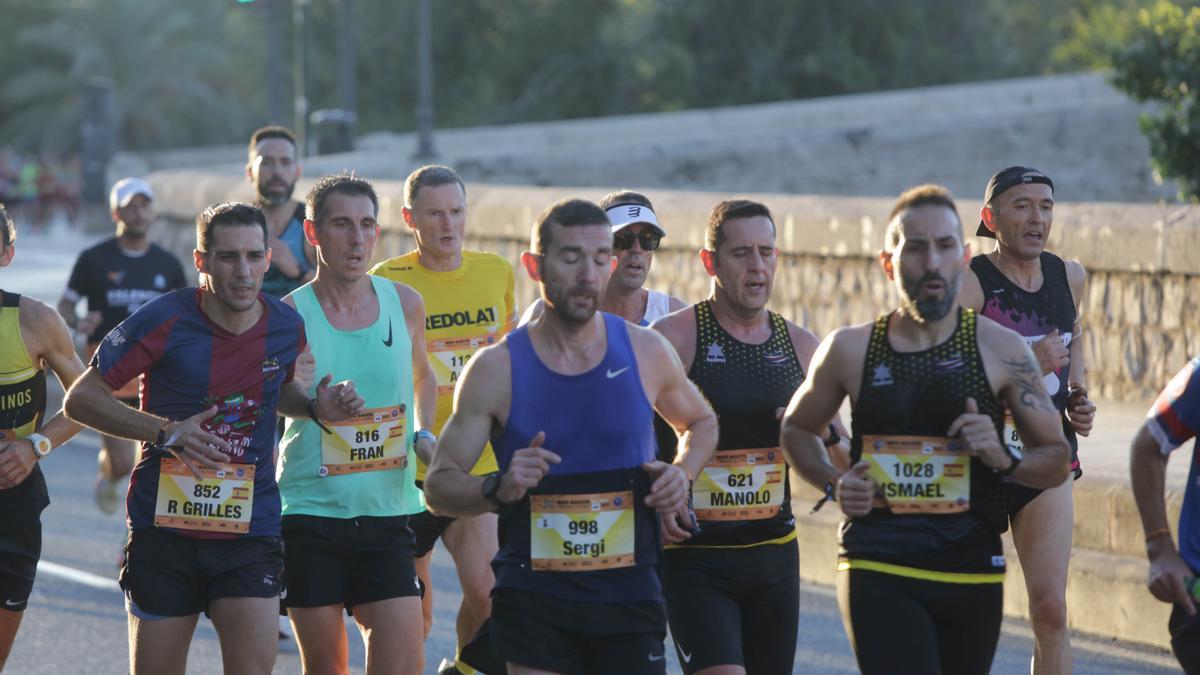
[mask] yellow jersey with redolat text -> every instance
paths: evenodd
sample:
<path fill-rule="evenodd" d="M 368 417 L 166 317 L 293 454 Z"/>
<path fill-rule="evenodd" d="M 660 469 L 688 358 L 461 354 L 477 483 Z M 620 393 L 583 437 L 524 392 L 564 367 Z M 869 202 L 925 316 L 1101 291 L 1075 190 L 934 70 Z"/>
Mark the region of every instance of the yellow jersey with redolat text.
<path fill-rule="evenodd" d="M 426 314 L 425 336 L 427 353 L 438 383 L 437 412 L 434 432 L 440 434 L 452 411 L 454 388 L 466 364 L 475 352 L 500 340 L 515 326 L 514 273 L 511 264 L 501 256 L 489 252 L 463 251 L 461 266 L 453 271 L 435 271 L 421 265 L 416 250 L 375 265 L 371 273 L 412 287 L 423 297 Z M 484 475 L 498 470 L 494 453 L 489 442 L 472 470 L 474 475 Z M 416 479 L 423 482 L 426 472 L 426 466 L 418 460 Z"/>

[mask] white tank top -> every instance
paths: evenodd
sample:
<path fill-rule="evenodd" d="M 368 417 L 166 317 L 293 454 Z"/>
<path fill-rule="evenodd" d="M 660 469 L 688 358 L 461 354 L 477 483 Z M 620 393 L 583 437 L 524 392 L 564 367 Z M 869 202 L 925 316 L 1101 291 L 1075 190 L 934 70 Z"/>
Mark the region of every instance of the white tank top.
<path fill-rule="evenodd" d="M 642 319 L 637 325 L 647 326 L 658 318 L 670 313 L 670 296 L 664 293 L 648 289 L 646 308 Z M 529 305 L 520 317 L 518 325 L 523 325 L 529 322 L 545 303 L 539 298 Z"/>

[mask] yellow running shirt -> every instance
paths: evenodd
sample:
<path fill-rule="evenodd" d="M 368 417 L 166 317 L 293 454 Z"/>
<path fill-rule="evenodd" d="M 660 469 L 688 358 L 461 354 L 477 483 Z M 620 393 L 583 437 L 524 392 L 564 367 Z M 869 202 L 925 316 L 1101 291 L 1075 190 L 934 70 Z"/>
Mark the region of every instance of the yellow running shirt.
<path fill-rule="evenodd" d="M 434 431 L 439 434 L 451 414 L 454 387 L 466 363 L 477 350 L 497 342 L 515 326 L 514 273 L 510 263 L 494 253 L 463 251 L 462 264 L 457 270 L 441 272 L 428 269 L 418 262 L 416 250 L 380 263 L 371 269 L 371 273 L 412 287 L 423 297 L 426 314 L 426 347 L 438 384 L 437 413 Z M 489 442 L 472 471 L 477 476 L 499 470 Z M 416 479 L 423 482 L 427 468 L 418 460 Z"/>

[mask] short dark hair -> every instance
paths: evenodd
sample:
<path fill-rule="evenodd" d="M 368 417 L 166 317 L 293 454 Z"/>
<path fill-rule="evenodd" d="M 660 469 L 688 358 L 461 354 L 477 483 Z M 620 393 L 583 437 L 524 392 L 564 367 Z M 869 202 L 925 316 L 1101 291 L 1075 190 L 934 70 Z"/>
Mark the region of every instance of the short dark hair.
<path fill-rule="evenodd" d="M 17 233 L 15 224 L 11 217 L 8 213 L 3 203 L 0 203 L 0 241 L 4 246 L 0 246 L 0 250 L 6 249 L 14 243 L 16 239 Z"/>
<path fill-rule="evenodd" d="M 262 231 L 265 247 L 268 236 L 268 231 L 265 216 L 259 208 L 243 202 L 226 202 L 210 206 L 200 213 L 196 220 L 197 249 L 204 254 L 208 254 L 213 231 L 216 227 L 225 226 L 258 226 Z"/>
<path fill-rule="evenodd" d="M 264 140 L 272 138 L 281 138 L 289 141 L 295 149 L 297 145 L 293 132 L 288 128 L 278 125 L 269 125 L 260 128 L 253 132 L 248 145 L 248 156 L 253 158 L 258 144 Z"/>
<path fill-rule="evenodd" d="M 654 210 L 653 206 L 649 199 L 641 193 L 630 190 L 620 190 L 608 194 L 603 197 L 599 203 L 600 208 L 607 211 L 615 206 L 629 204 L 636 204 Z"/>
<path fill-rule="evenodd" d="M 319 225 L 325 214 L 325 205 L 329 196 L 336 193 L 351 196 L 366 196 L 370 198 L 376 216 L 378 216 L 379 202 L 377 194 L 372 184 L 368 181 L 349 172 L 344 172 L 339 174 L 324 176 L 317 181 L 307 194 L 305 199 L 306 211 L 306 218 Z"/>
<path fill-rule="evenodd" d="M 960 222 L 960 227 L 957 232 L 959 240 L 963 242 L 963 235 L 961 229 L 961 222 L 953 196 L 947 188 L 941 185 L 929 183 L 915 186 L 904 191 L 898 198 L 889 215 L 889 222 L 885 231 L 884 250 L 889 252 L 895 249 L 899 242 L 902 235 L 902 221 L 897 216 L 908 210 L 923 206 L 940 206 L 949 209 L 955 216 L 956 221 Z"/>
<path fill-rule="evenodd" d="M 762 203 L 744 199 L 720 201 L 713 209 L 706 225 L 705 236 L 705 248 L 710 251 L 715 252 L 724 240 L 723 226 L 728 221 L 733 219 L 763 216 L 770 220 L 774 229 L 774 221 L 770 210 Z"/>
<path fill-rule="evenodd" d="M 548 207 L 535 223 L 531 245 L 533 252 L 540 255 L 545 253 L 552 242 L 551 226 L 556 224 L 565 227 L 588 225 L 602 225 L 609 226 L 610 222 L 604 210 L 594 203 L 583 199 L 564 199 Z"/>
<path fill-rule="evenodd" d="M 465 184 L 461 178 L 452 168 L 442 165 L 426 165 L 415 170 L 406 177 L 404 188 L 404 207 L 411 209 L 421 188 L 426 187 L 435 187 L 455 183 L 459 185 L 465 197 L 466 191 Z"/>

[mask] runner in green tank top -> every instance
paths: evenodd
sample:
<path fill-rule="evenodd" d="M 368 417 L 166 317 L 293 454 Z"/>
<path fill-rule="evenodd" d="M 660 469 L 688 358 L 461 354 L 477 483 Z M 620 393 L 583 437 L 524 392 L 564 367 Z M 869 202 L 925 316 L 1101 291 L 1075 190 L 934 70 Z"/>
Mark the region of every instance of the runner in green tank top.
<path fill-rule="evenodd" d="M 387 663 L 398 672 L 419 673 L 423 668 L 421 595 L 413 564 L 414 543 L 407 517 L 425 509 L 414 481 L 415 453 L 430 458 L 436 439 L 428 430 L 434 423 L 437 385 L 424 350 L 424 304 L 413 288 L 366 274 L 379 231 L 377 196 L 369 182 L 347 175 L 321 178 L 308 195 L 305 235 L 318 251 L 317 278 L 285 298 L 303 316 L 321 390 L 334 378 L 351 380 L 364 405 L 357 416 L 334 425 L 317 420 L 289 420 L 282 442 L 279 475 L 285 548 L 285 606 L 292 622 L 306 672 L 343 672 L 348 666 L 343 610 L 352 612 L 364 638 L 367 664 Z"/>

